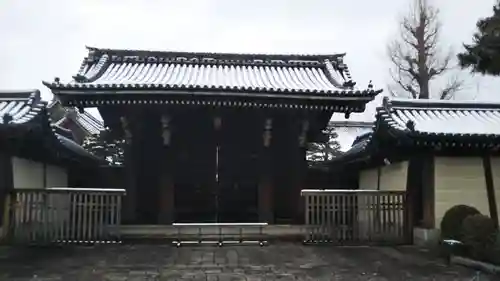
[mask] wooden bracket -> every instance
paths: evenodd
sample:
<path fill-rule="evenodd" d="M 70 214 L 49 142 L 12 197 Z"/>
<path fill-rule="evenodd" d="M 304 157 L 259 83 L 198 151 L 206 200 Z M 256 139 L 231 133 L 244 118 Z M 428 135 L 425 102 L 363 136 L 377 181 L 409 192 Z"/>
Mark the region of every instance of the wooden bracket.
<path fill-rule="evenodd" d="M 214 127 L 216 131 L 220 130 L 220 129 L 222 125 L 222 118 L 218 116 L 216 117 L 214 117 Z"/>
<path fill-rule="evenodd" d="M 300 132 L 299 139 L 299 145 L 300 147 L 304 147 L 306 145 L 307 141 L 307 133 L 309 129 L 309 122 L 308 120 L 304 120 L 302 123 L 301 134 Z"/>
<path fill-rule="evenodd" d="M 162 115 L 161 118 L 162 136 L 163 141 L 163 145 L 166 146 L 170 145 L 171 139 L 170 121 L 170 117 L 166 115 Z"/>
<path fill-rule="evenodd" d="M 272 135 L 272 124 L 273 120 L 271 118 L 267 118 L 265 121 L 263 139 L 263 143 L 264 147 L 269 147 L 271 143 Z"/>

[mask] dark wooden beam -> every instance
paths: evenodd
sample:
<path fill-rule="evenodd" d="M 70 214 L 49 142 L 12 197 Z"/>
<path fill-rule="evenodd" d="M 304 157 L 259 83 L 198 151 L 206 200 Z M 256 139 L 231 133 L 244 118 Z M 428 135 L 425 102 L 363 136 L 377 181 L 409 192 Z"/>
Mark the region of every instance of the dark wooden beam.
<path fill-rule="evenodd" d="M 435 228 L 435 177 L 435 160 L 434 162 L 435 157 L 432 154 L 422 155 L 422 182 L 421 189 L 422 187 L 423 215 L 423 219 L 422 226 L 428 228 Z"/>
<path fill-rule="evenodd" d="M 495 194 L 495 190 L 493 178 L 492 171 L 491 159 L 489 155 L 484 155 L 482 158 L 484 172 L 487 194 L 488 201 L 490 216 L 494 222 L 497 229 L 498 229 L 499 222 L 497 204 Z"/>

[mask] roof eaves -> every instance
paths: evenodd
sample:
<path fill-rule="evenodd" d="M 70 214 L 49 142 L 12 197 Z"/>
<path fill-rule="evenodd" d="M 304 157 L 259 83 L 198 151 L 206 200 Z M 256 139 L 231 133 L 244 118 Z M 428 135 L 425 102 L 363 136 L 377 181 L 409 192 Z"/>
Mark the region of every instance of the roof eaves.
<path fill-rule="evenodd" d="M 58 142 L 61 146 L 75 154 L 79 157 L 81 157 L 94 161 L 98 163 L 105 163 L 106 161 L 96 156 L 69 138 L 66 137 L 60 134 L 55 133 L 54 135 Z"/>
<path fill-rule="evenodd" d="M 391 99 L 384 97 L 383 103 L 382 107 L 377 108 L 377 119 L 388 125 L 389 129 L 395 133 L 405 135 L 411 137 L 425 137 L 448 138 L 458 137 L 471 139 L 484 138 L 496 138 L 500 137 L 500 134 L 468 133 L 458 133 L 426 132 L 411 128 L 412 125 L 410 121 L 403 127 L 392 118 L 391 114 L 398 110 L 446 110 L 489 110 L 500 111 L 500 103 L 484 102 L 477 103 L 457 101 L 446 101 L 436 100 L 431 102 L 419 100 L 397 99 Z"/>
<path fill-rule="evenodd" d="M 179 91 L 194 90 L 199 93 L 205 91 L 210 92 L 214 91 L 251 94 L 249 93 L 257 93 L 304 94 L 308 95 L 315 94 L 320 95 L 325 98 L 332 97 L 369 97 L 373 98 L 382 92 L 382 89 L 378 90 L 369 89 L 365 90 L 297 90 L 293 89 L 255 88 L 250 88 L 223 86 L 204 86 L 172 85 L 158 84 L 154 85 L 140 84 L 127 84 L 123 85 L 111 84 L 67 84 L 53 83 L 44 81 L 43 84 L 55 92 L 55 94 L 59 94 L 63 93 L 68 94 L 72 93 L 77 94 L 92 90 L 92 92 L 99 91 L 103 91 L 104 94 L 107 91 L 125 93 L 132 91 L 141 91 L 146 90 L 150 93 L 166 93 L 170 91 Z M 283 98 L 283 96 L 279 94 L 278 98 Z"/>
<path fill-rule="evenodd" d="M 422 109 L 445 110 L 480 110 L 485 109 L 496 110 L 500 110 L 500 103 L 496 102 L 486 101 L 471 101 L 449 100 L 410 99 L 405 99 L 384 97 L 383 103 L 385 103 L 387 107 L 397 109 L 397 108 L 408 109 Z"/>

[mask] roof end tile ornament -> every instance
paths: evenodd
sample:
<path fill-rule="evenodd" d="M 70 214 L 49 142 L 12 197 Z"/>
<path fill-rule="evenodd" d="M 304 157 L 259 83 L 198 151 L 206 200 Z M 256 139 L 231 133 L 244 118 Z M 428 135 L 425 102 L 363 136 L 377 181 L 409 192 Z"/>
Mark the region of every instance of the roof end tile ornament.
<path fill-rule="evenodd" d="M 411 131 L 411 132 L 415 132 L 415 122 L 412 120 L 408 120 L 405 125 L 407 129 Z"/>
<path fill-rule="evenodd" d="M 6 125 L 13 121 L 13 116 L 11 114 L 7 113 L 5 113 L 2 118 L 2 122 L 5 126 Z"/>

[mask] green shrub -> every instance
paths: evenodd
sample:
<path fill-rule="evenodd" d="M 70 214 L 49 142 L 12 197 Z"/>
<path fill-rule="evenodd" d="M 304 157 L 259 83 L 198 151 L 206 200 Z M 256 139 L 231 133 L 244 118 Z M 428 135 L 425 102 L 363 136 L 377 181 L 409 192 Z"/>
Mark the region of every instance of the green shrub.
<path fill-rule="evenodd" d="M 487 216 L 479 214 L 471 215 L 464 219 L 462 226 L 462 241 L 466 247 L 468 252 L 472 258 L 484 261 L 489 261 L 492 259 L 495 252 L 495 246 L 498 235 L 498 231 L 493 220 Z"/>
<path fill-rule="evenodd" d="M 497 235 L 494 247 L 493 248 L 493 252 L 491 257 L 490 258 L 490 262 L 497 265 L 500 265 L 500 232 L 497 232 Z"/>
<path fill-rule="evenodd" d="M 450 208 L 444 215 L 440 226 L 441 232 L 441 236 L 442 240 L 447 239 L 451 239 L 461 241 L 462 239 L 462 224 L 464 219 L 471 215 L 481 214 L 476 208 L 470 206 L 464 205 L 457 205 Z"/>

